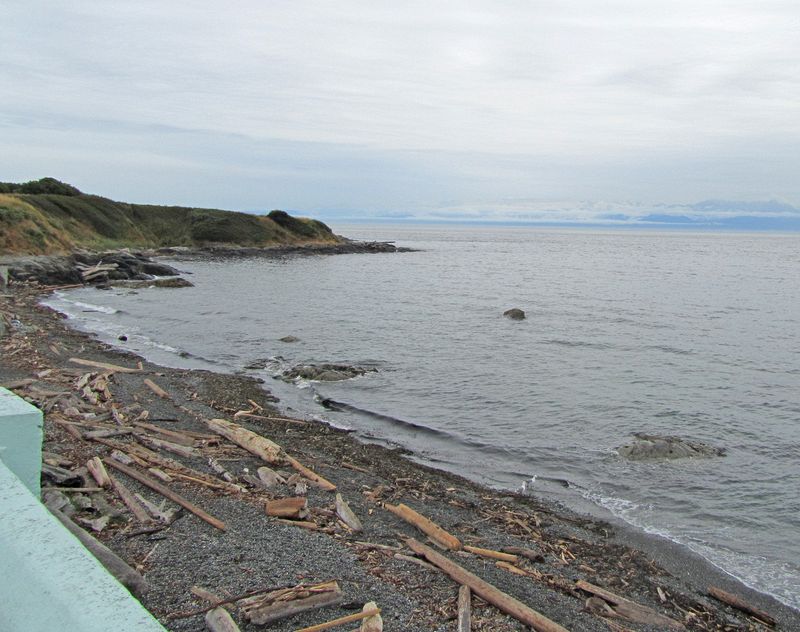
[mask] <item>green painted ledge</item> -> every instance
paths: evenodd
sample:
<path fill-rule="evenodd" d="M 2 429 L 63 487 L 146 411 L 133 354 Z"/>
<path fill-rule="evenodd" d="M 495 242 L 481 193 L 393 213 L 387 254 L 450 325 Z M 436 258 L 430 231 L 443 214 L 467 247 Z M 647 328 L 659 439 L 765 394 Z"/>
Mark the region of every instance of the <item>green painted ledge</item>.
<path fill-rule="evenodd" d="M 0 458 L 7 466 L 38 499 L 40 495 L 41 457 L 43 434 L 43 418 L 40 410 L 7 389 L 0 387 Z"/>
<path fill-rule="evenodd" d="M 42 427 L 41 411 L 4 389 L 0 389 L 0 571 L 0 629 L 4 632 L 52 632 L 58 630 L 89 632 L 165 632 L 157 620 L 127 591 L 39 501 Z"/>

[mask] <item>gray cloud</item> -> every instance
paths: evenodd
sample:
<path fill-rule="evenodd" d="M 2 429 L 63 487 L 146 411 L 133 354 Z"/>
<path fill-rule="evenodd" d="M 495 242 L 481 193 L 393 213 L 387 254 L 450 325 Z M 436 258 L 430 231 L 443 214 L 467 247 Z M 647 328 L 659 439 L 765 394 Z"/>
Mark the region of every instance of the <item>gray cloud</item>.
<path fill-rule="evenodd" d="M 241 2 L 225 7 L 210 2 L 36 1 L 7 0 L 0 9 L 0 152 L 1 179 L 28 179 L 50 174 L 111 197 L 248 208 L 424 210 L 501 204 L 503 199 L 693 201 L 709 198 L 800 200 L 800 136 L 797 28 L 800 4 L 768 0 L 647 3 L 628 1 L 409 3 Z"/>

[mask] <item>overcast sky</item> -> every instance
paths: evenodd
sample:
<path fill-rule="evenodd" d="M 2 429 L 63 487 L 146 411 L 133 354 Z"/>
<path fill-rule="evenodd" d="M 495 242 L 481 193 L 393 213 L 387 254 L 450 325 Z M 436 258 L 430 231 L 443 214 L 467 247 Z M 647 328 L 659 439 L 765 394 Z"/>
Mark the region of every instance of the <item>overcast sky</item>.
<path fill-rule="evenodd" d="M 191 1 L 3 0 L 0 10 L 0 180 L 21 181 L 50 175 L 87 190 L 121 200 L 252 209 L 284 208 L 305 211 L 424 212 L 482 208 L 542 208 L 580 202 L 688 203 L 709 198 L 800 201 L 800 2 L 765 0 L 618 0 L 471 2 L 240 1 L 228 3 Z"/>

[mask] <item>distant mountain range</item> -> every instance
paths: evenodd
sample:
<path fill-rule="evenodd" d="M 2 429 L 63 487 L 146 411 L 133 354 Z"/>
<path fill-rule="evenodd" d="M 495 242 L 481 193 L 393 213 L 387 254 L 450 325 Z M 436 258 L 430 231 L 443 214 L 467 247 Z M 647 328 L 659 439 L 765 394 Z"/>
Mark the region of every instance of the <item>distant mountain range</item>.
<path fill-rule="evenodd" d="M 689 204 L 647 204 L 632 202 L 604 202 L 554 203 L 523 199 L 514 199 L 476 205 L 455 204 L 413 211 L 379 212 L 338 210 L 320 211 L 319 216 L 330 221 L 458 222 L 565 226 L 600 226 L 626 228 L 718 229 L 735 230 L 800 231 L 800 208 L 778 200 L 759 201 L 707 200 Z"/>

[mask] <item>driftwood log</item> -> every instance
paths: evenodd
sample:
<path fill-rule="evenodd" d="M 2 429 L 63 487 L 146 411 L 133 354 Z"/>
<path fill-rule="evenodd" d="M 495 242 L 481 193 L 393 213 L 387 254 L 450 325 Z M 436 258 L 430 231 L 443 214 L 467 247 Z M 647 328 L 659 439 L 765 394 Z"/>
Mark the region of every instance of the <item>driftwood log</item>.
<path fill-rule="evenodd" d="M 263 625 L 310 610 L 340 603 L 343 599 L 343 594 L 336 580 L 311 586 L 298 586 L 288 589 L 284 589 L 242 600 L 238 603 L 246 618 L 256 625 Z"/>
<path fill-rule="evenodd" d="M 336 515 L 354 532 L 359 532 L 363 531 L 363 527 L 360 521 L 343 498 L 338 492 L 336 495 L 335 504 Z"/>
<path fill-rule="evenodd" d="M 526 625 L 531 627 L 538 632 L 568 632 L 565 628 L 495 587 L 429 547 L 413 539 L 408 539 L 407 544 L 416 554 L 421 555 L 444 572 L 458 583 L 469 587 L 471 591 L 487 602 Z"/>
<path fill-rule="evenodd" d="M 70 358 L 69 361 L 79 365 L 102 369 L 108 372 L 129 373 L 138 373 L 142 370 L 138 368 L 129 368 L 107 363 L 88 360 L 77 358 Z"/>
<path fill-rule="evenodd" d="M 383 621 L 381 615 L 376 603 L 373 600 L 364 605 L 362 612 L 367 613 L 371 611 L 375 612 L 369 615 L 364 619 L 362 621 L 358 632 L 383 632 Z"/>
<path fill-rule="evenodd" d="M 142 505 L 133 495 L 127 487 L 119 480 L 115 477 L 108 475 L 114 489 L 128 509 L 129 509 L 139 523 L 147 523 L 151 522 L 150 516 Z"/>
<path fill-rule="evenodd" d="M 716 587 L 710 586 L 707 591 L 709 595 L 722 602 L 762 621 L 770 627 L 774 627 L 776 623 L 774 618 L 768 614 L 749 604 L 739 597 Z"/>
<path fill-rule="evenodd" d="M 205 622 L 206 626 L 210 632 L 240 632 L 240 628 L 236 624 L 229 613 L 223 607 L 217 607 L 212 610 L 208 611 L 205 616 Z"/>
<path fill-rule="evenodd" d="M 466 585 L 462 584 L 459 589 L 458 600 L 457 632 L 471 632 L 471 589 Z"/>
<path fill-rule="evenodd" d="M 145 485 L 188 510 L 216 528 L 225 531 L 227 528 L 224 523 L 206 512 L 153 478 L 130 467 L 117 462 L 113 460 L 109 460 L 108 464 L 121 472 Z"/>
<path fill-rule="evenodd" d="M 452 550 L 460 550 L 462 547 L 460 540 L 429 519 L 423 516 L 405 504 L 393 505 L 386 503 L 384 506 L 387 510 L 401 518 L 424 533 L 434 541 L 445 548 Z"/>
<path fill-rule="evenodd" d="M 149 378 L 145 378 L 143 381 L 146 386 L 156 395 L 161 398 L 166 399 L 171 399 L 168 393 Z"/>
<path fill-rule="evenodd" d="M 279 499 L 265 502 L 265 510 L 267 515 L 280 518 L 290 518 L 301 519 L 307 516 L 308 512 L 307 507 L 307 499 L 304 497 L 291 497 L 289 498 Z"/>
<path fill-rule="evenodd" d="M 50 508 L 51 512 L 84 546 L 106 569 L 112 575 L 136 597 L 141 598 L 146 592 L 148 587 L 144 578 L 111 550 L 74 523 L 71 519 L 58 510 Z"/>
<path fill-rule="evenodd" d="M 95 456 L 86 463 L 87 469 L 100 487 L 108 487 L 112 484 L 110 478 L 102 461 L 99 457 Z"/>
<path fill-rule="evenodd" d="M 288 456 L 280 445 L 235 423 L 222 419 L 212 419 L 205 422 L 211 430 L 224 437 L 272 465 L 281 465 L 288 464 L 309 480 L 315 485 L 327 491 L 336 491 L 336 485 L 325 479 L 308 468 L 292 457 Z"/>
<path fill-rule="evenodd" d="M 468 545 L 464 545 L 463 549 L 468 552 L 480 556 L 507 562 L 512 564 L 516 564 L 518 560 L 518 556 L 493 550 L 470 546 Z"/>
<path fill-rule="evenodd" d="M 222 419 L 205 420 L 208 428 L 270 464 L 275 465 L 284 465 L 287 461 L 286 454 L 281 446 L 235 423 Z"/>
<path fill-rule="evenodd" d="M 650 608 L 631 601 L 602 588 L 582 580 L 578 580 L 575 585 L 580 589 L 602 599 L 612 606 L 615 615 L 633 622 L 657 626 L 664 629 L 677 630 L 686 630 L 685 626 L 681 623 L 657 612 Z"/>

